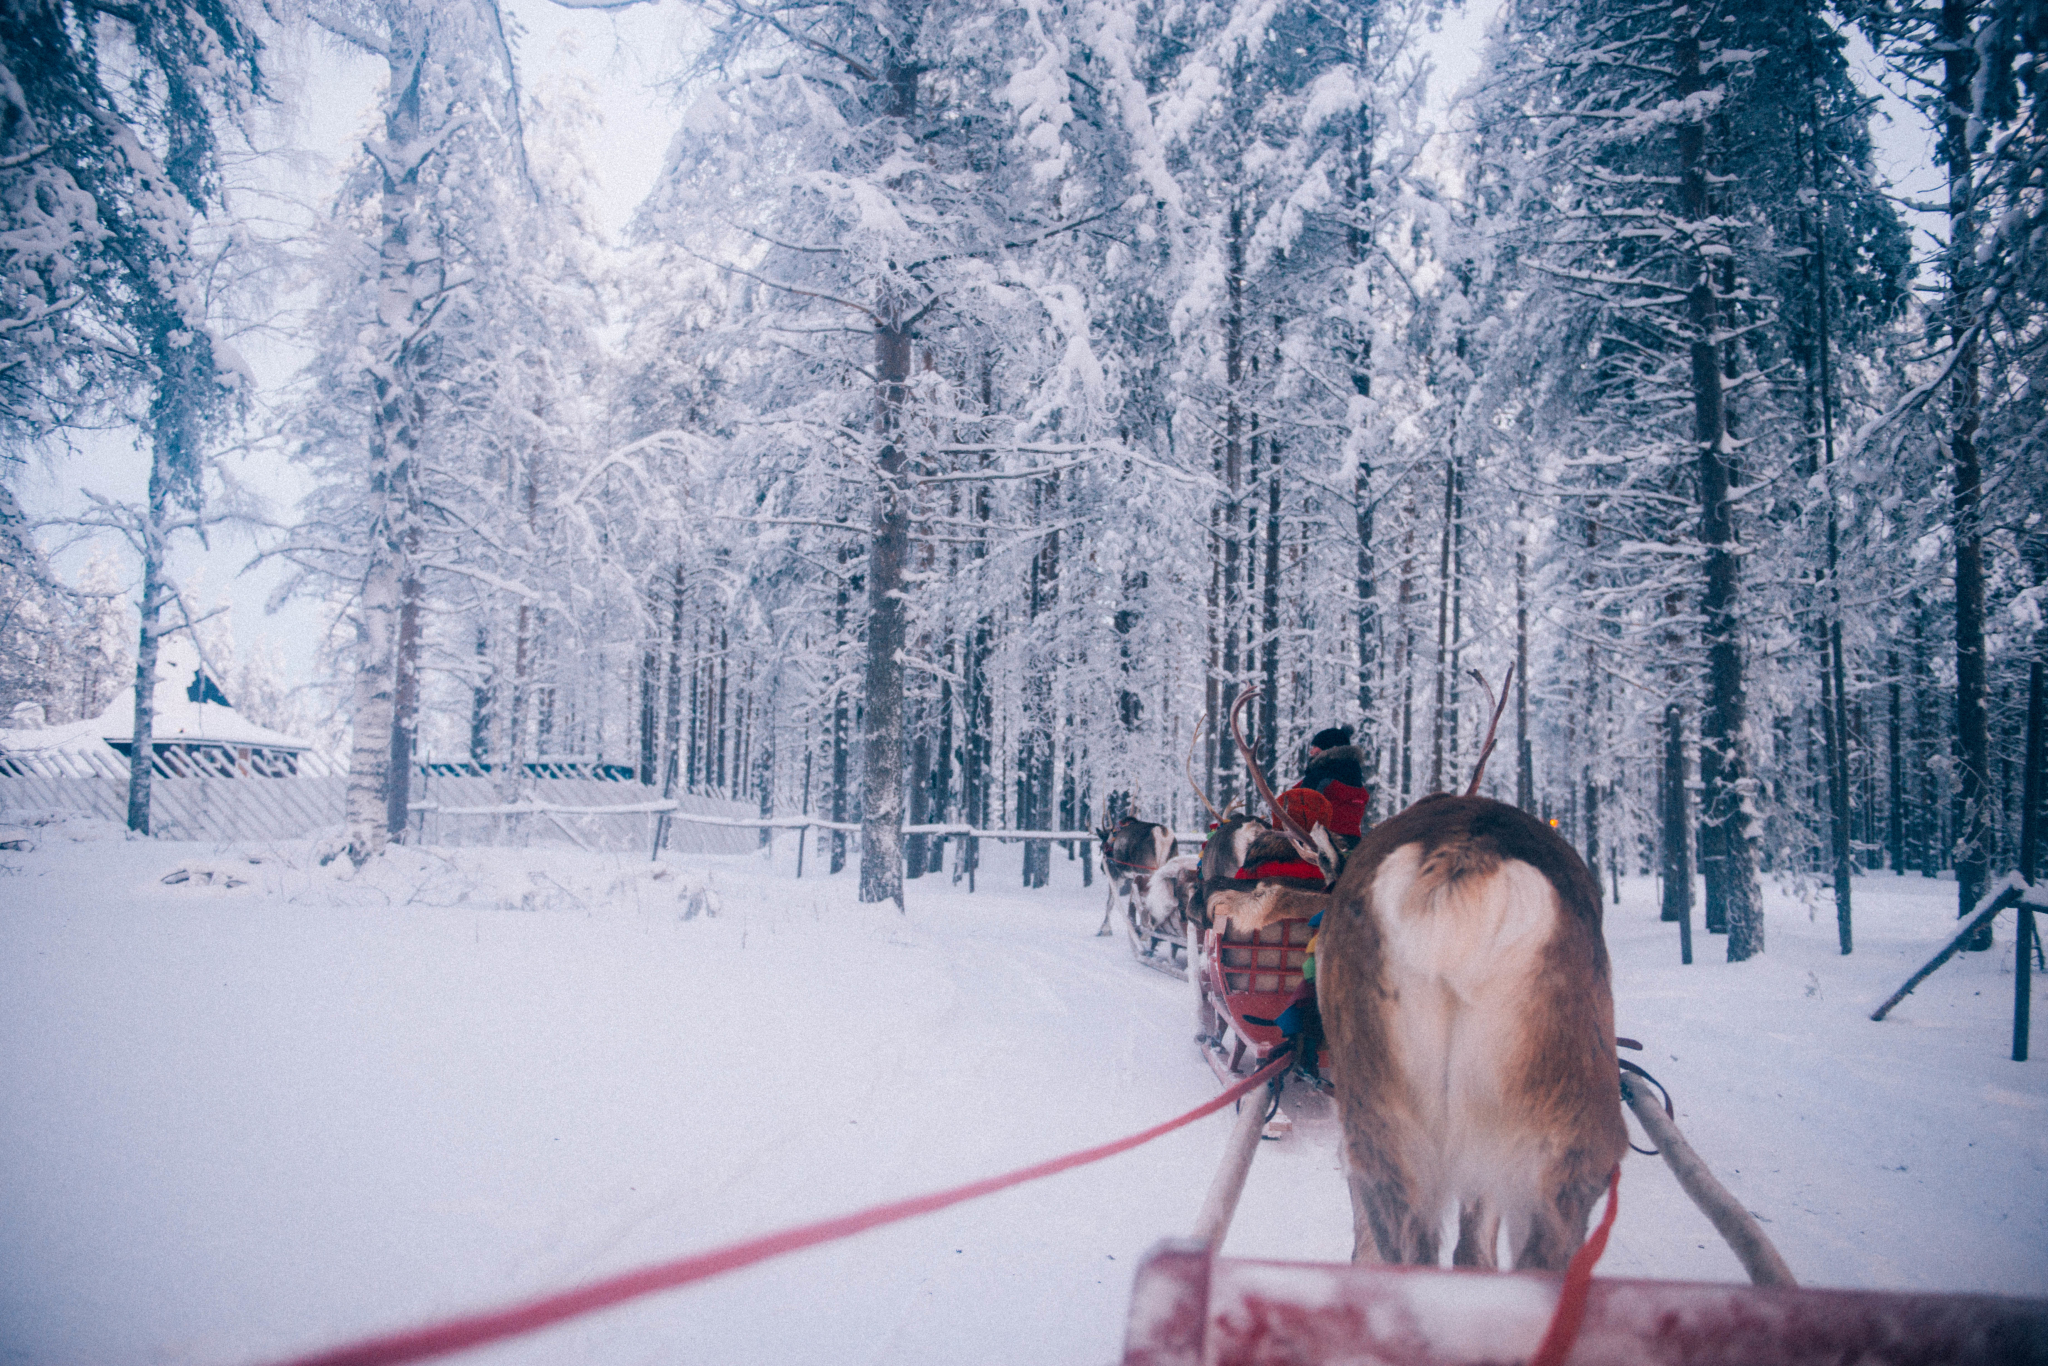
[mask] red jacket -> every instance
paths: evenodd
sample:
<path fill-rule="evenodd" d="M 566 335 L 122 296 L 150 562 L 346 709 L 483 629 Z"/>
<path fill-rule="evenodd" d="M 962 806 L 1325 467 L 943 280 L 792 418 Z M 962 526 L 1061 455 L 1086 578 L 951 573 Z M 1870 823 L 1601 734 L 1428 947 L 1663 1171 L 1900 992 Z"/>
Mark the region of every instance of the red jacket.
<path fill-rule="evenodd" d="M 1329 828 L 1332 834 L 1353 837 L 1360 837 L 1362 824 L 1371 796 L 1370 789 L 1330 780 L 1322 789 L 1322 794 L 1331 804 L 1333 813 Z"/>

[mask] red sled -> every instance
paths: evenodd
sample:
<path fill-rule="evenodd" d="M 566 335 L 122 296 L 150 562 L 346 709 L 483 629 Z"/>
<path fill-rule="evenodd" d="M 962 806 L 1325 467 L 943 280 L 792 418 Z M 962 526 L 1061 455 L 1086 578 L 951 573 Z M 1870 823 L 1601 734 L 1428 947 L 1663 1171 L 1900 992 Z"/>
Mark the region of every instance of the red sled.
<path fill-rule="evenodd" d="M 1206 1058 L 1226 1086 L 1260 1067 L 1285 1041 L 1278 1027 L 1253 1021 L 1275 1019 L 1287 1008 L 1302 980 L 1308 945 L 1314 933 L 1306 920 L 1285 920 L 1226 937 L 1213 927 L 1202 934 L 1193 976 L 1198 991 L 1197 1034 Z"/>

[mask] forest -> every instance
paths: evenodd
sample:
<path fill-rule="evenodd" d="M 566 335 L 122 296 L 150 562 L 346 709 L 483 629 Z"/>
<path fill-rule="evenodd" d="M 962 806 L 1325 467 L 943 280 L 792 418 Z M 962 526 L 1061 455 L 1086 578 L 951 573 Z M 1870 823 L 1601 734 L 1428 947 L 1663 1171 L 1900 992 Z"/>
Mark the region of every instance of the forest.
<path fill-rule="evenodd" d="M 34 703 L 50 721 L 93 715 L 203 615 L 178 581 L 178 548 L 239 528 L 328 619 L 321 692 L 347 740 L 347 855 L 361 865 L 406 836 L 413 775 L 428 760 L 492 774 L 510 802 L 536 762 L 623 766 L 656 793 L 709 793 L 832 824 L 820 861 L 857 871 L 862 900 L 901 902 L 904 878 L 971 876 L 985 830 L 1068 833 L 1026 845 L 1027 887 L 1125 811 L 1192 833 L 1253 794 L 1224 720 L 1242 694 L 1258 764 L 1284 786 L 1316 730 L 1348 724 L 1366 753 L 1375 819 L 1468 780 L 1499 695 L 1500 743 L 1480 790 L 1551 820 L 1601 875 L 1659 874 L 1664 918 L 1722 935 L 1731 961 L 1764 951 L 1763 885 L 1792 886 L 1853 945 L 1853 872 L 1953 876 L 1959 912 L 2022 860 L 2048 649 L 2048 7 L 2016 0 L 1501 0 L 1472 78 L 1433 127 L 1426 100 L 1440 0 L 697 0 L 700 42 L 671 75 L 682 124 L 622 244 L 592 229 L 580 168 L 544 135 L 567 111 L 523 88 L 520 27 L 492 0 L 3 0 L 0 31 L 0 710 Z M 265 197 L 266 119 L 292 45 L 378 65 L 382 89 L 343 187 L 300 232 Z M 46 525 L 12 487 L 114 432 L 148 456 L 147 496 Z M 292 385 L 259 389 L 239 352 L 299 292 L 306 366 Z M 1918 198 L 1890 181 L 1873 151 L 1887 98 L 1928 151 Z M 118 568 L 61 574 L 53 547 L 83 529 L 122 547 Z M 276 506 L 227 455 L 254 448 L 314 492 Z M 148 830 L 148 745 L 137 746 L 130 821 Z"/>

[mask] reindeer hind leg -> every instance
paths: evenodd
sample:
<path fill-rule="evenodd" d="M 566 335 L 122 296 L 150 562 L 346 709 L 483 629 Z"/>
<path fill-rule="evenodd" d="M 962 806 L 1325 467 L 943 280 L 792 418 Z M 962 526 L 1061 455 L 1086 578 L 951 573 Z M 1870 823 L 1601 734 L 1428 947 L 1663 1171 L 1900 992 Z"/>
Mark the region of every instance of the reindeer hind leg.
<path fill-rule="evenodd" d="M 1590 1212 L 1607 1185 L 1605 1179 L 1576 1178 L 1566 1173 L 1555 1173 L 1545 1188 L 1557 1191 L 1553 1200 L 1547 1202 L 1539 1198 L 1531 1203 L 1525 1231 L 1515 1255 L 1515 1269 L 1563 1271 L 1585 1239 Z M 1569 1162 L 1568 1167 L 1582 1165 Z"/>
<path fill-rule="evenodd" d="M 1354 1262 L 1408 1265 L 1434 1265 L 1438 1259 L 1439 1234 L 1434 1222 L 1420 1215 L 1405 1184 L 1399 1177 L 1376 1179 L 1353 1168 L 1347 1173 L 1354 1218 Z"/>
<path fill-rule="evenodd" d="M 1498 1269 L 1498 1244 L 1501 1221 L 1499 1214 L 1488 1201 L 1476 1200 L 1464 1203 L 1460 1206 L 1458 1239 L 1452 1258 L 1454 1266 Z"/>

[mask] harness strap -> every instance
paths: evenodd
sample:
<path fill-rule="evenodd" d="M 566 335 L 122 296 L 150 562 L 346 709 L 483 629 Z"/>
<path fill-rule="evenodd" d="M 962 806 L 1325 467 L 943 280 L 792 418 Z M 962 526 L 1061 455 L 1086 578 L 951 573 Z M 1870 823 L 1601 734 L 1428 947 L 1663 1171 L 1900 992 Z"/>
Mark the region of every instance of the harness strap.
<path fill-rule="evenodd" d="M 1607 1187 L 1607 1207 L 1598 1226 L 1570 1259 L 1557 1305 L 1543 1338 L 1529 1361 L 1529 1366 L 1561 1366 L 1577 1339 L 1585 1315 L 1594 1265 L 1604 1252 L 1618 1209 L 1619 1166 L 1612 1170 Z"/>

